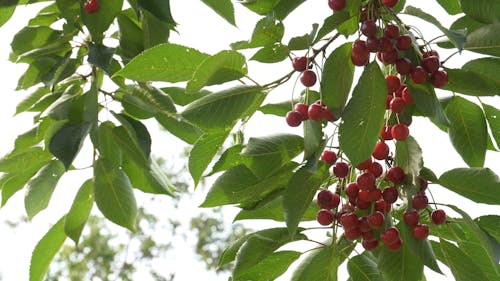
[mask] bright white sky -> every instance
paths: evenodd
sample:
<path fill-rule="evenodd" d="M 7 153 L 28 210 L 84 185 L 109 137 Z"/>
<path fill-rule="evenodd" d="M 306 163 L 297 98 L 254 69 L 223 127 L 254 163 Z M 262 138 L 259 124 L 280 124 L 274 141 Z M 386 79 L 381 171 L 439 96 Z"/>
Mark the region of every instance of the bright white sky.
<path fill-rule="evenodd" d="M 212 54 L 229 47 L 230 42 L 249 39 L 255 23 L 259 17 L 236 5 L 236 10 L 238 29 L 231 26 L 197 0 L 171 0 L 172 9 L 175 20 L 179 23 L 178 29 L 180 36 L 173 34 L 170 41 L 196 48 L 204 52 Z M 88 174 L 63 177 L 54 195 L 51 206 L 47 210 L 42 212 L 31 222 L 13 230 L 0 226 L 0 272 L 5 280 L 28 280 L 29 259 L 33 248 L 52 223 L 56 222 L 64 212 L 68 210 L 72 199 L 80 183 L 74 183 L 88 178 Z M 28 8 L 19 8 L 12 20 L 0 29 L 0 69 L 2 69 L 2 103 L 0 103 L 0 130 L 3 134 L 0 140 L 0 156 L 12 149 L 15 137 L 32 126 L 31 115 L 25 114 L 13 117 L 16 104 L 26 96 L 25 92 L 16 92 L 17 79 L 25 69 L 26 65 L 16 65 L 6 61 L 10 50 L 9 43 L 12 37 L 28 19 L 34 15 L 33 10 Z M 411 128 L 411 132 L 423 149 L 425 164 L 439 175 L 448 170 L 457 167 L 467 167 L 449 143 L 448 136 L 425 119 L 415 118 Z M 290 37 L 302 35 L 310 31 L 312 23 L 319 23 L 331 13 L 326 0 L 320 1 L 309 1 L 297 12 L 292 13 L 285 21 L 285 43 Z M 177 280 L 191 280 L 195 277 L 207 280 L 226 280 L 228 277 L 222 277 L 206 271 L 201 263 L 194 261 L 189 244 L 175 257 L 163 266 L 177 269 Z M 432 190 L 437 202 L 455 203 L 475 217 L 487 213 L 499 213 L 499 209 L 465 200 L 439 187 L 432 186 Z M 291 129 L 286 127 L 284 120 L 276 118 L 263 120 L 263 115 L 257 114 L 256 118 L 247 125 L 248 134 L 263 135 L 277 131 L 289 131 L 301 134 L 300 129 Z M 277 75 L 289 72 L 289 65 L 266 65 L 250 62 L 249 67 L 250 76 L 260 82 L 267 82 Z M 0 222 L 7 220 L 15 220 L 23 214 L 23 192 L 18 192 L 0 212 Z M 156 126 L 152 122 L 153 152 L 160 156 L 171 156 L 170 152 L 163 154 L 171 142 L 166 133 L 155 130 Z M 430 11 L 441 20 L 444 26 L 449 26 L 452 21 L 434 1 L 425 1 L 425 10 Z M 488 152 L 485 164 L 500 175 L 500 154 Z M 276 100 L 284 100 L 291 97 L 292 83 L 279 89 L 271 96 Z M 422 22 L 417 23 L 428 39 L 439 34 L 435 28 Z M 179 215 L 199 205 L 204 195 L 199 192 L 191 206 L 184 206 L 176 213 Z M 460 67 L 466 60 L 456 55 L 446 66 L 451 67 Z M 500 98 L 483 99 L 490 104 L 500 107 Z M 452 280 L 438 275 L 429 275 L 428 280 Z M 340 280 L 348 279 L 345 271 L 340 271 Z M 422 6 L 419 1 L 406 1 L 416 6 Z M 77 160 L 83 166 L 88 162 L 86 158 Z M 280 280 L 289 280 L 289 275 L 284 275 Z M 414 18 L 405 18 L 407 23 Z M 277 120 L 273 124 L 268 121 Z"/>

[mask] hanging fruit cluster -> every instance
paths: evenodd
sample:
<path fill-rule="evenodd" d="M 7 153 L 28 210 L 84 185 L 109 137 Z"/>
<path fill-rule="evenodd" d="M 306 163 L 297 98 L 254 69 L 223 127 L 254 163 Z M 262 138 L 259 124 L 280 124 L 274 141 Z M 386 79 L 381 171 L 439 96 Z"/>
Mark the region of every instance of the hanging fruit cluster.
<path fill-rule="evenodd" d="M 317 222 L 324 226 L 331 226 L 336 230 L 341 227 L 346 238 L 350 240 L 361 239 L 362 246 L 368 251 L 377 249 L 382 241 L 387 250 L 396 251 L 401 249 L 403 242 L 400 236 L 400 230 L 394 226 L 395 221 L 391 214 L 394 204 L 407 206 L 401 220 L 410 228 L 415 239 L 424 240 L 429 234 L 429 226 L 421 222 L 420 216 L 428 211 L 432 223 L 438 225 L 446 222 L 446 215 L 443 210 L 430 207 L 427 195 L 428 181 L 421 177 L 412 178 L 405 174 L 404 170 L 395 164 L 390 141 L 397 142 L 408 139 L 412 113 L 405 112 L 406 107 L 415 103 L 407 83 L 421 84 L 429 83 L 438 88 L 445 86 L 448 82 L 446 71 L 440 70 L 441 64 L 439 54 L 425 45 L 420 45 L 408 28 L 391 9 L 399 1 L 370 1 L 360 9 L 358 37 L 352 44 L 351 61 L 355 66 L 366 66 L 375 58 L 384 65 L 387 90 L 385 123 L 371 157 L 354 167 L 343 155 L 342 147 L 327 146 L 319 158 L 331 167 L 331 177 L 327 184 L 335 183 L 333 192 L 326 185 L 316 194 L 317 204 L 320 209 L 317 213 Z M 295 103 L 286 116 L 286 121 L 289 126 L 296 127 L 307 120 L 322 122 L 324 128 L 338 119 L 320 99 L 308 104 L 308 89 L 317 83 L 317 75 L 312 69 L 314 57 L 303 56 L 292 59 L 292 66 L 295 71 L 300 72 L 300 82 L 307 88 L 304 102 Z M 346 6 L 346 0 L 329 0 L 328 5 L 335 12 L 343 10 Z M 333 140 L 337 136 L 336 129 L 329 139 Z"/>

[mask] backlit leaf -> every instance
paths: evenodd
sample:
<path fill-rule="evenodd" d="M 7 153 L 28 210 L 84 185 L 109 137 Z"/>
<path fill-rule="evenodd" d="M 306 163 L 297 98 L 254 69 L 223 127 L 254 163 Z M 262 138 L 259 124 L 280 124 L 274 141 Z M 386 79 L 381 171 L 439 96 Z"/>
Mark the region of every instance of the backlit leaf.
<path fill-rule="evenodd" d="M 70 237 L 77 245 L 80 238 L 83 229 L 86 223 L 94 202 L 93 193 L 93 180 L 86 180 L 80 188 L 74 199 L 70 209 L 66 216 L 64 224 L 64 231 L 68 237 Z"/>
<path fill-rule="evenodd" d="M 496 205 L 500 205 L 500 180 L 496 174 L 489 168 L 458 168 L 445 172 L 439 179 L 441 185 L 475 202 Z"/>

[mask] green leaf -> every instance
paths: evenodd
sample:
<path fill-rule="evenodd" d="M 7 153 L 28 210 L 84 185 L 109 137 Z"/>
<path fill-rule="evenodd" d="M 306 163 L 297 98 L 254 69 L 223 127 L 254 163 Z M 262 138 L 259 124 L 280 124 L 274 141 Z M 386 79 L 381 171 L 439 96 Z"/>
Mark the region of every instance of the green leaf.
<path fill-rule="evenodd" d="M 264 15 L 270 11 L 277 5 L 280 0 L 242 0 L 244 1 L 239 1 L 239 2 L 252 11 L 261 15 Z"/>
<path fill-rule="evenodd" d="M 442 88 L 449 91 L 451 91 L 473 96 L 489 96 L 500 95 L 500 88 L 497 87 L 495 81 L 474 72 L 464 70 L 460 69 L 454 69 L 444 68 L 448 75 L 448 84 Z"/>
<path fill-rule="evenodd" d="M 424 116 L 428 117 L 437 123 L 442 126 L 448 127 L 449 122 L 444 111 L 442 106 L 437 97 L 433 87 L 428 84 L 421 84 L 407 83 L 413 98 L 415 102 L 416 107 L 420 113 Z"/>
<path fill-rule="evenodd" d="M 261 280 L 274 280 L 285 272 L 292 263 L 300 257 L 301 253 L 293 251 L 280 251 L 272 254 L 263 259 L 259 263 L 243 273 L 238 277 L 234 277 L 234 281 Z"/>
<path fill-rule="evenodd" d="M 3 1 L 7 3 L 2 3 L 2 5 L 0 7 L 0 27 L 4 25 L 12 16 L 13 15 L 19 1 L 20 0 L 10 0 L 6 1 Z"/>
<path fill-rule="evenodd" d="M 370 253 L 365 251 L 363 254 L 355 256 L 350 258 L 347 264 L 347 269 L 349 273 L 350 277 L 354 281 L 383 281 L 385 280 L 380 273 L 377 267 L 376 261 Z"/>
<path fill-rule="evenodd" d="M 314 42 L 315 44 L 325 36 L 334 30 L 335 30 L 345 22 L 352 18 L 351 17 L 348 12 L 344 11 L 339 11 L 341 12 L 336 12 L 332 15 L 328 17 L 325 19 L 323 24 L 319 30 L 316 38 Z"/>
<path fill-rule="evenodd" d="M 284 26 L 282 22 L 276 21 L 276 19 L 272 17 L 265 17 L 257 22 L 251 38 L 249 41 L 244 41 L 236 42 L 231 44 L 231 48 L 236 50 L 240 49 L 244 49 L 269 46 L 276 43 L 280 43 L 283 37 L 284 33 Z"/>
<path fill-rule="evenodd" d="M 197 68 L 209 56 L 194 49 L 174 44 L 166 43 L 151 48 L 145 51 L 133 59 L 113 76 L 120 76 L 137 81 L 154 81 L 177 82 L 186 81 L 191 79 Z"/>
<path fill-rule="evenodd" d="M 207 58 L 198 66 L 191 79 L 187 82 L 186 92 L 190 93 L 199 91 L 204 86 L 214 85 L 236 80 L 247 74 L 246 60 L 244 56 L 238 52 L 228 50 L 230 51 L 222 51 L 212 56 Z"/>
<path fill-rule="evenodd" d="M 195 188 L 197 186 L 204 172 L 224 143 L 230 132 L 228 131 L 220 131 L 222 132 L 207 133 L 201 136 L 196 142 L 191 150 L 189 154 L 189 158 L 188 167 L 195 184 Z"/>
<path fill-rule="evenodd" d="M 164 22 L 170 25 L 175 26 L 176 24 L 171 14 L 170 5 L 170 0 L 137 0 L 137 3 L 140 8 L 144 11 L 145 10 L 151 13 L 157 18 L 163 22 Z"/>
<path fill-rule="evenodd" d="M 485 115 L 487 121 L 491 130 L 492 135 L 496 142 L 497 146 L 500 146 L 500 110 L 490 105 L 483 103 L 482 104 L 482 105 Z"/>
<path fill-rule="evenodd" d="M 66 236 L 64 230 L 64 225 L 65 217 L 63 216 L 57 223 L 53 225 L 45 235 L 39 241 L 35 247 L 32 254 L 30 262 L 29 281 L 41 281 L 46 279 L 44 277 L 49 268 L 50 263 L 61 247 L 66 239 Z"/>
<path fill-rule="evenodd" d="M 466 42 L 466 35 L 465 31 L 461 30 L 450 30 L 442 26 L 440 21 L 431 15 L 426 13 L 422 10 L 418 8 L 411 6 L 407 6 L 404 13 L 411 15 L 421 18 L 421 19 L 433 24 L 445 34 L 448 38 L 455 46 L 459 51 L 463 50 L 465 46 Z"/>
<path fill-rule="evenodd" d="M 415 254 L 424 265 L 436 272 L 443 274 L 437 262 L 436 258 L 429 240 L 427 239 L 419 240 L 414 237 L 412 233 L 412 229 L 403 222 L 398 223 L 398 228 L 402 233 L 402 238 L 404 242 L 410 251 Z"/>
<path fill-rule="evenodd" d="M 150 160 L 150 166 L 143 166 L 137 163 L 133 160 L 128 157 L 130 155 L 124 154 L 122 167 L 125 172 L 129 178 L 131 183 L 133 187 L 147 193 L 156 194 L 162 194 L 171 195 L 175 191 L 175 187 L 171 183 L 167 177 L 162 170 L 154 160 Z"/>
<path fill-rule="evenodd" d="M 423 264 L 415 254 L 411 252 L 404 239 L 402 247 L 399 251 L 390 251 L 383 247 L 378 256 L 378 267 L 386 281 L 421 281 L 423 274 Z"/>
<path fill-rule="evenodd" d="M 497 35 L 500 31 L 500 23 L 495 23 L 484 26 L 468 34 L 467 38 L 467 42 L 465 48 L 470 51 L 478 53 L 500 57 L 500 39 Z"/>
<path fill-rule="evenodd" d="M 75 197 L 72 204 L 70 209 L 66 216 L 64 224 L 64 230 L 65 234 L 69 237 L 78 245 L 79 240 L 84 227 L 86 223 L 93 206 L 94 201 L 93 190 L 93 180 L 89 179 L 83 183 Z"/>
<path fill-rule="evenodd" d="M 318 161 L 323 150 L 326 140 L 322 130 L 322 126 L 320 122 L 316 122 L 312 120 L 306 120 L 303 127 L 304 133 L 304 158 L 307 162 L 308 168 L 310 171 L 314 171 L 317 169 Z"/>
<path fill-rule="evenodd" d="M 289 112 L 292 108 L 292 101 L 283 101 L 285 102 L 275 103 L 268 103 L 260 107 L 258 110 L 265 114 L 269 114 L 278 116 L 285 117 L 287 112 Z"/>
<path fill-rule="evenodd" d="M 34 50 L 35 50 L 53 45 L 59 45 L 61 41 L 60 40 L 63 36 L 62 32 L 53 29 L 49 27 L 43 26 L 39 26 L 33 27 L 27 26 L 20 30 L 14 37 L 11 43 L 13 54 L 16 59 L 21 56 Z"/>
<path fill-rule="evenodd" d="M 50 89 L 49 89 L 45 87 L 40 87 L 28 95 L 16 105 L 16 115 L 20 113 L 24 112 L 28 110 L 40 100 L 41 98 L 50 93 Z"/>
<path fill-rule="evenodd" d="M 284 195 L 283 202 L 284 213 L 285 219 L 289 233 L 293 236 L 296 232 L 299 224 L 302 219 L 302 217 L 310 205 L 310 204 L 323 181 L 328 174 L 328 169 L 325 165 L 321 165 L 319 169 L 314 173 L 312 173 L 306 169 L 304 167 L 295 172 L 288 182 L 287 188 Z"/>
<path fill-rule="evenodd" d="M 245 242 L 254 236 L 265 238 L 275 241 L 283 240 L 284 241 L 290 241 L 290 236 L 289 236 L 286 228 L 269 228 L 245 235 L 234 242 L 227 248 L 224 251 L 221 255 L 218 265 L 221 267 L 235 260 L 237 255 L 238 251 Z M 297 238 L 301 238 L 306 237 L 302 235 L 298 235 Z"/>
<path fill-rule="evenodd" d="M 264 63 L 275 63 L 280 62 L 289 57 L 290 51 L 288 48 L 280 43 L 277 43 L 277 44 L 264 47 L 257 51 L 251 58 L 251 60 L 252 60 Z"/>
<path fill-rule="evenodd" d="M 19 151 L 14 151 L 6 155 L 2 158 L 0 158 L 0 172 L 8 173 L 11 172 L 17 173 L 21 171 L 26 170 L 41 164 L 43 165 L 49 161 L 52 157 L 52 155 L 46 151 L 39 147 L 33 147 L 25 150 Z"/>
<path fill-rule="evenodd" d="M 237 144 L 228 148 L 221 154 L 219 158 L 214 164 L 211 171 L 208 175 L 209 176 L 214 174 L 218 172 L 225 171 L 230 168 L 241 164 L 244 164 L 243 158 L 240 154 L 242 150 L 245 147 L 241 144 Z"/>
<path fill-rule="evenodd" d="M 484 215 L 486 216 L 481 216 L 475 219 L 475 220 L 480 227 L 497 241 L 497 243 L 500 243 L 500 216 L 496 215 Z"/>
<path fill-rule="evenodd" d="M 323 67 L 321 83 L 322 100 L 333 112 L 335 116 L 339 116 L 343 109 L 347 101 L 353 81 L 354 75 L 354 66 L 351 62 L 352 43 L 349 42 L 342 45 L 332 52 L 328 58 L 327 58 Z"/>
<path fill-rule="evenodd" d="M 196 93 L 194 93 L 186 94 L 186 92 L 185 88 L 175 87 L 164 87 L 166 88 L 161 88 L 161 90 L 170 96 L 177 105 L 184 106 L 206 95 L 211 93 L 212 92 L 206 90 L 202 90 Z"/>
<path fill-rule="evenodd" d="M 447 13 L 451 15 L 455 15 L 461 13 L 462 13 L 461 5 L 460 0 L 437 0 L 438 3 L 444 8 Z"/>
<path fill-rule="evenodd" d="M 500 22 L 500 0 L 460 0 L 461 9 L 464 13 L 481 22 L 488 23 L 496 23 Z"/>
<path fill-rule="evenodd" d="M 203 4 L 204 3 L 228 22 L 236 27 L 234 11 L 234 7 L 232 1 L 230 0 L 202 0 Z"/>
<path fill-rule="evenodd" d="M 60 57 L 48 56 L 46 57 L 38 58 L 31 62 L 28 68 L 24 74 L 19 78 L 18 83 L 16 90 L 25 90 L 41 82 L 43 82 L 43 78 L 46 73 L 47 75 L 48 70 L 53 69 L 57 64 Z"/>
<path fill-rule="evenodd" d="M 118 119 L 123 126 L 131 141 L 134 144 L 142 151 L 143 158 L 147 160 L 150 158 L 151 150 L 151 136 L 147 128 L 144 124 L 139 121 L 124 114 L 114 114 L 113 112 L 114 117 Z"/>
<path fill-rule="evenodd" d="M 122 56 L 128 59 L 131 59 L 136 56 L 144 50 L 143 31 L 139 24 L 134 20 L 135 14 L 130 15 L 124 11 L 119 15 L 117 17 L 117 21 L 119 29 L 120 35 L 119 39 L 120 45 L 119 52 L 122 53 Z"/>
<path fill-rule="evenodd" d="M 88 133 L 90 128 L 90 123 L 86 122 L 78 124 L 70 124 L 66 125 L 57 131 L 53 136 L 50 141 L 49 147 L 49 151 L 62 162 L 67 170 L 70 168 L 71 164 L 76 157 L 82 145 L 84 140 Z"/>
<path fill-rule="evenodd" d="M 247 165 L 257 177 L 262 178 L 272 174 L 288 163 L 299 154 L 303 151 L 303 138 L 299 136 L 290 134 L 276 134 L 260 138 L 250 138 L 247 145 L 244 149 L 241 154 L 243 157 L 248 158 Z"/>
<path fill-rule="evenodd" d="M 319 249 L 311 251 L 303 262 L 298 267 L 294 272 L 290 281 L 337 281 L 337 271 L 344 258 L 342 253 L 344 249 L 339 249 L 331 247 L 323 247 Z"/>
<path fill-rule="evenodd" d="M 454 96 L 448 104 L 446 108 L 446 114 L 450 122 L 450 126 L 448 132 L 452 143 L 457 151 L 468 165 L 472 167 L 482 167 L 484 163 L 487 146 L 488 137 L 487 126 L 482 110 L 478 105 L 458 96 Z"/>
<path fill-rule="evenodd" d="M 101 44 L 89 44 L 89 47 L 88 62 L 93 65 L 99 67 L 107 72 L 109 71 L 109 67 L 111 63 L 112 58 L 115 53 L 116 49 L 114 48 L 107 47 Z"/>
<path fill-rule="evenodd" d="M 173 116 L 163 114 L 159 114 L 154 117 L 162 127 L 169 132 L 175 136 L 189 144 L 193 144 L 200 138 L 203 133 L 203 131 L 197 127 L 190 123 L 185 120 L 180 120 Z"/>
<path fill-rule="evenodd" d="M 482 280 L 489 280 L 473 260 L 467 255 L 459 248 L 451 243 L 443 239 L 440 239 L 440 245 L 442 252 L 453 275 L 457 281 Z"/>
<path fill-rule="evenodd" d="M 116 17 L 120 14 L 123 4 L 123 0 L 107 0 L 105 1 L 99 1 L 100 7 L 97 12 L 93 13 L 89 13 L 85 12 L 82 4 L 81 13 L 81 17 L 85 25 L 88 29 L 94 41 L 100 42 L 104 37 L 103 33 L 107 30 Z"/>
<path fill-rule="evenodd" d="M 277 18 L 283 20 L 300 5 L 306 1 L 307 0 L 280 0 L 278 4 L 274 7 L 274 14 L 275 12 Z"/>
<path fill-rule="evenodd" d="M 481 58 L 469 61 L 462 66 L 462 70 L 469 72 L 472 72 L 481 76 L 495 83 L 497 90 L 497 94 L 500 87 L 500 77 L 494 74 L 500 72 L 500 58 L 487 57 L 485 58 Z"/>
<path fill-rule="evenodd" d="M 200 128 L 210 130 L 225 130 L 233 127 L 237 120 L 244 117 L 252 115 L 265 98 L 262 88 L 254 86 L 237 86 L 232 88 L 207 95 L 187 105 L 181 115 L 187 120 Z"/>
<path fill-rule="evenodd" d="M 25 168 L 15 173 L 9 173 L 3 174 L 0 179 L 1 201 L 1 206 L 5 206 L 8 200 L 17 192 L 22 189 L 29 180 L 37 173 L 39 169 L 43 167 L 45 163 L 39 163 L 33 167 Z"/>
<path fill-rule="evenodd" d="M 64 165 L 60 161 L 54 160 L 43 167 L 27 184 L 27 188 L 24 200 L 26 211 L 29 219 L 31 219 L 37 214 L 48 206 L 49 203 L 54 190 L 60 178 L 65 171 Z"/>
<path fill-rule="evenodd" d="M 385 107 L 385 102 L 387 95 L 387 90 L 384 76 L 376 62 L 373 62 L 366 66 L 360 78 L 358 83 L 354 89 L 352 97 L 348 103 L 343 113 L 339 131 L 339 139 L 340 145 L 351 162 L 355 166 L 365 160 L 370 156 L 377 141 L 384 121 Z"/>
<path fill-rule="evenodd" d="M 500 205 L 500 180 L 494 172 L 488 168 L 458 168 L 445 172 L 439 179 L 441 185 L 475 202 L 496 205 Z"/>
<path fill-rule="evenodd" d="M 281 232 L 279 236 L 265 236 L 258 234 L 253 235 L 241 245 L 237 253 L 233 273 L 234 278 L 239 278 L 250 270 L 253 270 L 255 266 L 268 257 L 275 251 L 285 244 L 298 240 L 306 239 L 306 237 L 301 234 L 291 237 L 286 233 Z"/>
<path fill-rule="evenodd" d="M 287 47 L 291 50 L 305 50 L 310 48 L 313 44 L 319 25 L 315 23 L 315 24 L 312 25 L 312 31 L 308 34 L 303 35 L 298 37 L 292 37 L 289 42 Z"/>
<path fill-rule="evenodd" d="M 289 178 L 293 175 L 292 171 L 296 167 L 296 163 L 289 163 L 279 171 L 264 179 L 259 179 L 244 165 L 239 165 L 228 169 L 225 173 L 218 177 L 210 189 L 205 200 L 200 207 L 210 207 L 247 202 L 252 202 L 257 201 L 266 195 L 271 193 L 276 190 L 284 188 Z"/>
<path fill-rule="evenodd" d="M 94 195 L 97 206 L 104 216 L 111 221 L 132 231 L 135 231 L 135 226 L 137 211 L 137 207 L 135 198 L 129 178 L 122 169 L 105 159 L 99 159 L 94 162 Z"/>
<path fill-rule="evenodd" d="M 418 175 L 423 166 L 422 151 L 419 145 L 413 137 L 409 136 L 405 141 L 396 141 L 396 158 L 395 156 L 396 165 L 400 166 L 407 174 Z"/>
<path fill-rule="evenodd" d="M 145 50 L 161 44 L 168 42 L 169 37 L 172 26 L 158 18 L 150 10 L 141 9 L 142 21 L 141 19 L 142 24 L 143 42 Z"/>

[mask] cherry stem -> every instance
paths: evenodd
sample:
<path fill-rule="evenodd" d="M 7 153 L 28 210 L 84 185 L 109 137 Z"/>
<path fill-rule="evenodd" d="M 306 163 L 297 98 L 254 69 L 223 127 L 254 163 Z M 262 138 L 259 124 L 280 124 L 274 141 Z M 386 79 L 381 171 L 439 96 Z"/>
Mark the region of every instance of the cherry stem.
<path fill-rule="evenodd" d="M 440 63 L 443 64 L 445 63 L 455 55 L 461 52 L 459 51 L 457 51 L 453 53 Z"/>

